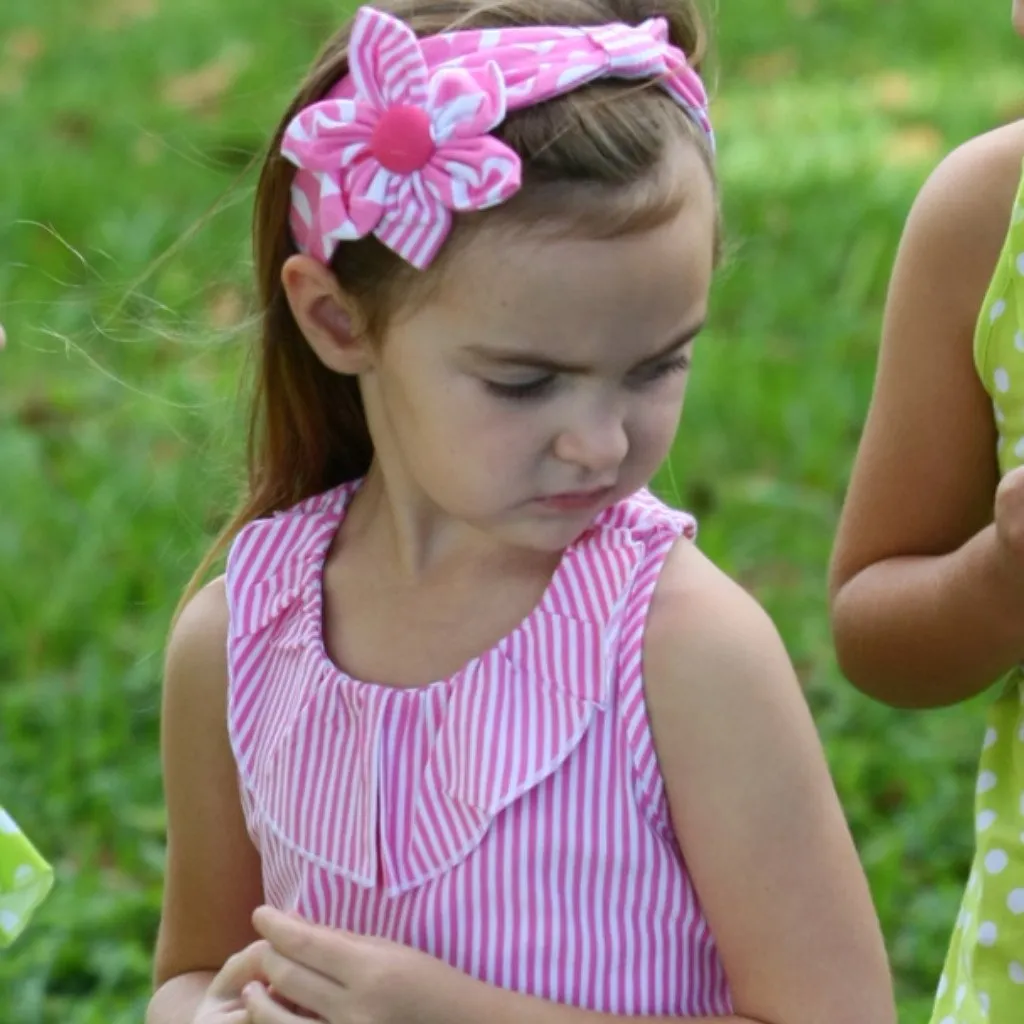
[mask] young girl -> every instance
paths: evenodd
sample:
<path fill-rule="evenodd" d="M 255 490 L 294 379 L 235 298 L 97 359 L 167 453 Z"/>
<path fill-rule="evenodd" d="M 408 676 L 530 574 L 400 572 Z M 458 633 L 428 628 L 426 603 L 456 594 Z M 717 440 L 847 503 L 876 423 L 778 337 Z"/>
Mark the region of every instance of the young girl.
<path fill-rule="evenodd" d="M 164 727 L 170 851 L 150 1024 L 288 1024 L 309 1016 L 334 1024 L 462 1024 L 718 1017 L 736 1024 L 893 1024 L 892 995 L 879 928 L 808 711 L 775 630 L 752 600 L 697 553 L 692 519 L 661 504 L 644 489 L 669 452 L 679 418 L 690 350 L 706 315 L 717 231 L 711 131 L 697 65 L 698 29 L 688 0 L 658 7 L 636 0 L 417 0 L 387 14 L 366 7 L 326 47 L 278 131 L 258 189 L 255 238 L 264 325 L 249 497 L 234 529 L 226 575 L 193 597 L 178 620 L 168 649 Z"/>
<path fill-rule="evenodd" d="M 1024 681 L 1019 666 L 1024 658 L 1024 275 L 1024 121 L 973 139 L 947 158 L 924 187 L 909 218 L 891 284 L 876 386 L 834 553 L 831 584 L 835 638 L 842 668 L 856 686 L 893 705 L 930 708 L 965 700 L 1010 674 L 990 708 L 977 787 L 975 858 L 938 993 L 932 1024 L 1018 1024 L 1024 1002 Z M 1024 2 L 1014 4 L 1014 24 L 1024 33 Z"/>

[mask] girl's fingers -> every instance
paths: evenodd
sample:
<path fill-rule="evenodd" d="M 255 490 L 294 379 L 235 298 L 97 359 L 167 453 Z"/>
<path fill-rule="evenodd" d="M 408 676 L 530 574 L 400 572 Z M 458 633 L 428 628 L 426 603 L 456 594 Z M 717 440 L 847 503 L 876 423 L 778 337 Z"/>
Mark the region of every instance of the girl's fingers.
<path fill-rule="evenodd" d="M 252 982 L 243 991 L 243 996 L 246 1006 L 245 1024 L 307 1024 L 308 1018 L 299 1017 L 271 998 L 266 988 L 258 982 Z"/>
<path fill-rule="evenodd" d="M 285 997 L 285 996 L 276 990 L 273 985 L 269 985 L 268 990 L 271 997 L 290 1011 L 301 1017 L 308 1019 L 316 1019 L 317 1015 L 304 1009 Z"/>
<path fill-rule="evenodd" d="M 248 1009 L 241 1009 L 224 1013 L 217 1017 L 217 1024 L 251 1024 L 251 1018 Z"/>
<path fill-rule="evenodd" d="M 272 948 L 264 956 L 263 969 L 275 992 L 297 1006 L 299 1015 L 303 1010 L 322 1017 L 331 1017 L 337 1010 L 345 992 L 335 981 L 282 955 Z"/>
<path fill-rule="evenodd" d="M 222 996 L 238 995 L 247 982 L 264 980 L 262 964 L 270 945 L 265 941 L 260 940 L 251 944 L 228 959 L 217 976 L 211 989 L 214 994 Z"/>

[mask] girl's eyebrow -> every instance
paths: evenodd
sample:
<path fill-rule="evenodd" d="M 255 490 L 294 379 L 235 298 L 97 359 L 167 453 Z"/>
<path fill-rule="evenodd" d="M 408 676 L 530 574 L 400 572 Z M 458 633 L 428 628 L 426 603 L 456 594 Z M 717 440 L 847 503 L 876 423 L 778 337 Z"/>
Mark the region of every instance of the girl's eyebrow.
<path fill-rule="evenodd" d="M 551 373 L 585 373 L 591 368 L 584 364 L 557 361 L 543 354 L 520 349 L 495 347 L 484 345 L 470 345 L 466 350 L 471 355 L 489 362 L 527 368 L 544 370 Z M 636 366 L 641 367 L 658 362 L 670 356 L 694 338 L 704 328 L 703 320 L 684 331 L 662 349 L 640 361 Z"/>

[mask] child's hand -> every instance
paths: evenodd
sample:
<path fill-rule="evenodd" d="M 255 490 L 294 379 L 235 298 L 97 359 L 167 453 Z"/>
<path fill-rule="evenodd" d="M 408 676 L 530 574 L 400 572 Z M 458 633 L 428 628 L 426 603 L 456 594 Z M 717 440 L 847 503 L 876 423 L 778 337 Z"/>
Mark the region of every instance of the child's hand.
<path fill-rule="evenodd" d="M 269 980 L 263 967 L 264 960 L 272 947 L 264 940 L 258 940 L 230 958 L 215 977 L 193 1019 L 193 1024 L 252 1024 L 252 1019 L 243 999 L 242 992 L 246 985 L 254 983 L 268 986 L 269 996 L 287 1010 L 304 1017 L 302 1010 L 270 986 Z"/>
<path fill-rule="evenodd" d="M 263 968 L 263 961 L 269 945 L 261 940 L 253 943 L 228 959 L 214 979 L 193 1018 L 193 1024 L 250 1024 L 251 1019 L 242 997 L 242 992 L 247 984 L 267 981 Z"/>
<path fill-rule="evenodd" d="M 1000 544 L 1017 568 L 1024 574 L 1024 466 L 1012 470 L 1004 476 L 1000 483 L 996 493 L 994 514 L 997 534 Z"/>
<path fill-rule="evenodd" d="M 265 985 L 255 982 L 246 987 L 242 996 L 252 1024 L 300 1024 L 304 1017 L 283 1007 L 283 997 L 328 1024 L 432 1024 L 449 1016 L 440 1008 L 450 1002 L 457 987 L 471 982 L 469 978 L 433 957 L 397 943 L 370 937 L 363 937 L 312 924 L 265 906 L 253 916 L 256 927 L 270 945 L 262 965 L 277 997 L 272 999 Z"/>

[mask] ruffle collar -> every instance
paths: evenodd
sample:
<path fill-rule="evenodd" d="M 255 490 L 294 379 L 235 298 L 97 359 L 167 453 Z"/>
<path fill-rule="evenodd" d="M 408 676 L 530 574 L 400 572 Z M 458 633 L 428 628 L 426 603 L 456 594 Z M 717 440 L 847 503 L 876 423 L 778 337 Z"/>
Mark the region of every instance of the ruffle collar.
<path fill-rule="evenodd" d="M 289 511 L 249 525 L 233 546 L 227 574 L 231 612 L 229 725 L 239 769 L 262 821 L 284 842 L 320 866 L 364 886 L 382 886 L 391 895 L 419 886 L 465 858 L 483 839 L 496 815 L 555 771 L 579 745 L 595 716 L 607 707 L 612 689 L 623 610 L 647 545 L 613 508 L 601 516 L 565 553 L 537 607 L 512 632 L 449 679 L 416 689 L 386 687 L 353 679 L 330 661 L 322 638 L 323 569 L 330 546 L 358 484 L 349 484 L 307 501 Z M 431 732 L 418 778 L 394 777 L 395 767 L 381 759 L 381 731 L 399 704 L 402 712 L 430 716 Z M 397 786 L 415 792 L 410 826 L 395 845 L 377 817 Z M 325 805 L 323 782 L 339 772 L 337 750 L 349 751 L 348 769 Z"/>

